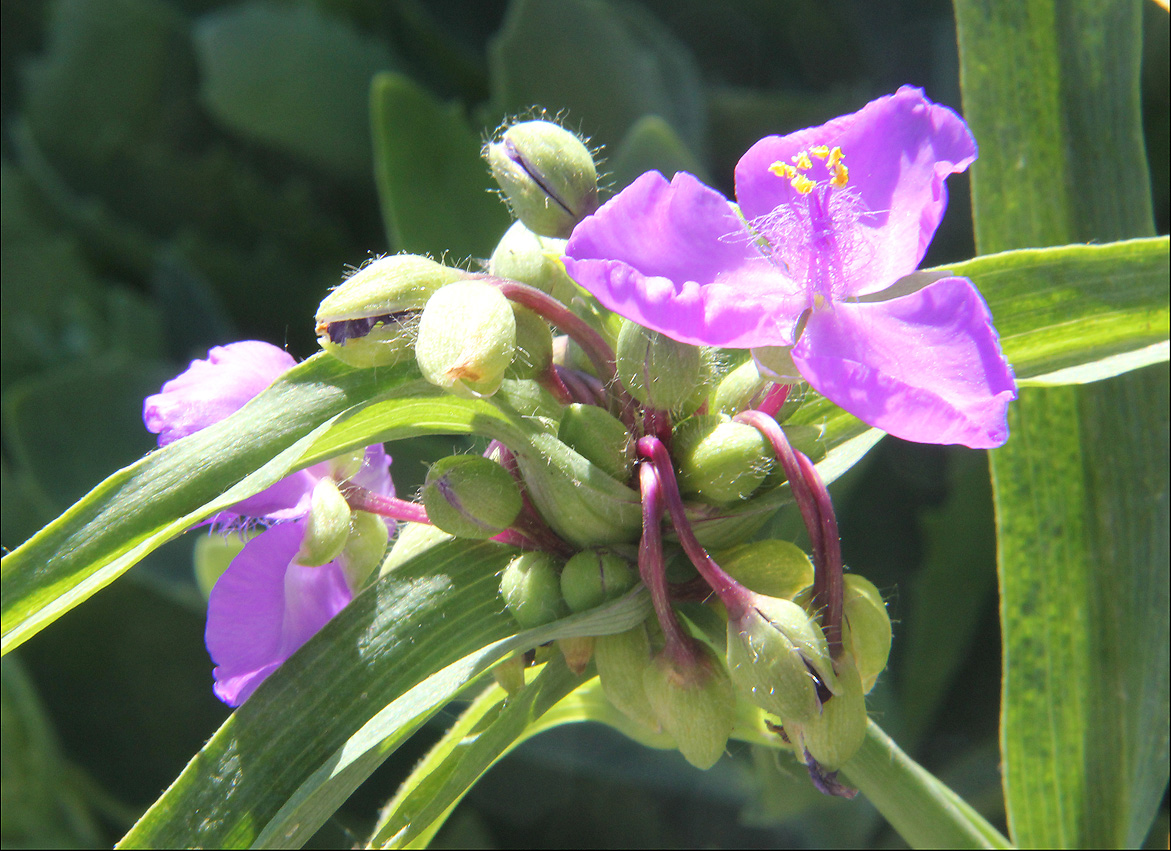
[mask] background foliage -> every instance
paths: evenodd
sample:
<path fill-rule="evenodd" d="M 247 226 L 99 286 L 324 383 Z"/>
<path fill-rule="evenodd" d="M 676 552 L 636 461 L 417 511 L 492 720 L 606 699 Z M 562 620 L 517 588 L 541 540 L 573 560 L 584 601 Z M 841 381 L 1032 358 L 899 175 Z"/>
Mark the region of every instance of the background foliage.
<path fill-rule="evenodd" d="M 910 82 L 957 109 L 961 104 L 955 22 L 949 5 L 935 2 L 604 2 L 600 0 L 225 2 L 15 0 L 2 4 L 3 236 L 2 543 L 12 549 L 107 475 L 153 447 L 140 422 L 141 399 L 211 345 L 250 336 L 285 345 L 299 358 L 315 352 L 310 316 L 347 266 L 387 251 L 446 252 L 455 260 L 486 256 L 509 220 L 477 158 L 481 138 L 509 115 L 543 104 L 600 144 L 615 189 L 648 167 L 690 169 L 727 190 L 737 157 L 761 135 L 815 124 Z M 123 834 L 229 714 L 210 692 L 210 664 L 202 643 L 204 604 L 191 577 L 190 535 L 154 553 L 125 577 L 3 659 L 4 844 L 109 845 Z M 897 625 L 893 667 L 870 702 L 872 713 L 903 747 L 1005 830 L 998 761 L 1001 655 L 993 508 L 985 454 L 886 440 L 835 487 L 846 560 L 884 589 Z M 823 799 L 768 750 L 740 744 L 710 773 L 694 772 L 677 754 L 643 749 L 600 725 L 577 723 L 532 739 L 491 770 L 436 839 L 437 845 L 848 845 L 898 842 L 870 805 Z M 994 167 L 1013 141 L 977 127 L 989 172 L 977 178 L 980 252 L 1145 235 L 1102 208 L 1112 189 L 1056 179 L 1081 163 L 1075 127 L 1055 126 L 1029 197 L 1078 216 L 1025 226 L 995 212 L 1019 187 Z M 1094 164 L 1153 194 L 1156 233 L 1168 229 L 1167 14 L 1144 6 L 1142 116 L 1150 180 L 1126 149 L 1112 148 Z M 1019 408 L 1059 429 L 1074 416 L 1102 451 L 1086 468 L 1105 475 L 1128 457 L 1091 411 L 1166 407 L 1166 370 L 1129 390 L 1056 390 Z M 1003 113 L 1037 116 L 1035 105 L 1005 107 L 1029 50 L 996 43 L 1026 28 L 981 12 L 997 4 L 960 4 L 962 35 L 974 42 L 963 70 L 1005 83 L 985 96 L 994 129 Z M 366 783 L 314 840 L 324 847 L 367 837 L 379 806 L 456 716 L 443 709 Z M 952 206 L 926 264 L 953 263 L 976 254 L 966 180 L 951 179 Z M 423 477 L 421 459 L 449 453 L 452 439 L 419 438 L 390 446 L 399 492 L 409 495 Z M 1078 70 L 1079 37 L 1092 22 L 1067 21 L 1054 29 L 1066 64 L 1046 71 L 1063 81 Z M 781 513 L 780 535 L 800 541 L 799 519 Z M 1095 580 L 1089 575 L 1072 593 L 1101 599 Z M 1161 847 L 1168 831 L 1165 803 L 1152 840 Z M 1102 642 L 1160 640 L 1125 633 Z M 1086 526 L 1084 533 L 1098 546 L 1105 531 Z M 1147 672 L 1123 674 L 1122 688 Z"/>

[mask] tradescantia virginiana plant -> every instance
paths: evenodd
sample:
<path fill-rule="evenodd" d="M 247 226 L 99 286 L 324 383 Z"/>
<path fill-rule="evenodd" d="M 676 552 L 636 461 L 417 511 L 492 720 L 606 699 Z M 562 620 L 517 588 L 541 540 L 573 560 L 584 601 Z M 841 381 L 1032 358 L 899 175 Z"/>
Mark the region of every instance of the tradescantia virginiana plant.
<path fill-rule="evenodd" d="M 105 488 L 103 507 L 71 524 L 107 524 L 137 487 L 167 502 L 167 521 L 107 543 L 91 537 L 83 556 L 110 569 L 75 584 L 84 593 L 108 580 L 160 540 L 205 519 L 223 531 L 256 532 L 215 583 L 206 633 L 220 698 L 241 708 L 233 727 L 210 743 L 202 761 L 228 768 L 233 744 L 257 733 L 296 686 L 296 672 L 323 665 L 382 684 L 339 713 L 329 736 L 309 743 L 253 828 L 239 811 L 193 834 L 208 843 L 244 832 L 261 845 L 300 838 L 396 744 L 460 687 L 491 667 L 511 701 L 552 713 L 571 692 L 597 691 L 632 733 L 678 749 L 697 768 L 711 767 L 732 735 L 791 751 L 820 791 L 846 797 L 877 783 L 866 760 L 884 745 L 866 712 L 865 695 L 884 669 L 892 633 L 880 596 L 863 578 L 844 575 L 834 510 L 824 483 L 873 444 L 872 426 L 911 440 L 994 448 L 1010 439 L 1006 417 L 1017 388 L 984 299 L 965 276 L 932 276 L 906 286 L 946 208 L 945 177 L 970 165 L 976 146 L 962 119 L 907 88 L 820 127 L 760 141 L 737 168 L 737 205 L 690 177 L 646 174 L 599 209 L 590 152 L 570 133 L 545 121 L 515 124 L 487 148 L 487 158 L 518 220 L 485 272 L 457 269 L 414 254 L 382 257 L 327 295 L 315 320 L 325 354 L 297 367 L 254 340 L 216 349 L 146 402 L 146 419 L 165 449 Z M 438 432 L 478 434 L 493 441 L 483 456 L 455 456 L 433 465 L 419 503 L 395 498 L 382 441 Z M 1001 844 L 1003 838 L 933 781 L 921 780 L 938 805 L 933 817 L 973 843 Z M 766 519 L 786 501 L 797 504 L 811 541 L 811 560 L 782 540 L 752 540 Z M 393 807 L 375 841 L 401 842 L 434 827 L 445 813 L 392 833 Z M 469 636 L 404 632 L 449 617 L 470 623 Z M 55 546 L 51 528 L 10 561 L 14 571 Z M 204 474 L 183 482 L 177 474 L 195 454 L 215 454 Z M 148 812 L 127 843 L 149 842 L 159 814 Z M 475 755 L 487 767 L 523 730 Z M 329 710 L 328 695 L 295 697 L 306 709 Z M 387 679 L 389 658 L 405 668 Z"/>

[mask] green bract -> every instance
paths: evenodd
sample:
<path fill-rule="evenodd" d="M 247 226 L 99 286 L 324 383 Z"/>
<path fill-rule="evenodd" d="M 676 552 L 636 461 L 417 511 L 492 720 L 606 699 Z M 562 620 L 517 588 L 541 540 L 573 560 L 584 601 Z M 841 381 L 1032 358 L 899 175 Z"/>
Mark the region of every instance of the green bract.
<path fill-rule="evenodd" d="M 430 297 L 444 285 L 468 277 L 468 272 L 444 266 L 428 258 L 416 255 L 401 254 L 381 258 L 365 265 L 332 291 L 321 303 L 316 315 L 316 331 L 322 348 L 349 364 L 359 367 L 382 366 L 393 364 L 409 356 L 420 312 Z"/>
<path fill-rule="evenodd" d="M 430 467 L 422 492 L 422 500 L 431 523 L 450 534 L 467 538 L 491 538 L 513 523 L 522 507 L 522 498 L 511 475 L 497 463 L 479 456 L 448 456 Z"/>

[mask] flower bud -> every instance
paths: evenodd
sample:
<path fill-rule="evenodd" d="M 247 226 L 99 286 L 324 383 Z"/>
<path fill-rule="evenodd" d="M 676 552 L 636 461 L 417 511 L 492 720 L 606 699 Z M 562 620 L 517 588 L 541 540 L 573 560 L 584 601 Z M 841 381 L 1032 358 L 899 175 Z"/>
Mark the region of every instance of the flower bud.
<path fill-rule="evenodd" d="M 553 556 L 544 552 L 525 552 L 512 559 L 501 575 L 501 592 L 507 607 L 519 625 L 526 629 L 534 628 L 558 619 L 568 613 L 561 594 L 556 562 Z"/>
<path fill-rule="evenodd" d="M 510 695 L 515 694 L 525 687 L 525 676 L 526 662 L 523 652 L 514 652 L 498 663 L 492 669 L 493 676 L 498 685 Z"/>
<path fill-rule="evenodd" d="M 597 172 L 592 156 L 580 139 L 568 130 L 548 121 L 528 121 L 512 125 L 496 140 L 487 145 L 484 153 L 495 179 L 502 190 L 514 215 L 536 234 L 547 237 L 567 238 L 577 223 L 597 209 Z"/>
<path fill-rule="evenodd" d="M 697 387 L 703 387 L 709 379 L 709 368 L 700 349 L 674 340 L 658 332 L 650 330 L 629 321 L 624 321 L 618 335 L 615 352 L 617 373 L 624 385 L 638 401 L 662 410 L 681 409 L 697 395 Z"/>
<path fill-rule="evenodd" d="M 578 553 L 571 557 L 563 569 L 560 581 L 562 594 L 570 609 L 575 612 L 585 611 L 617 598 L 637 584 L 637 575 L 628 561 L 612 551 L 601 549 L 590 549 Z"/>
<path fill-rule="evenodd" d="M 712 398 L 711 410 L 731 416 L 750 407 L 753 402 L 762 394 L 768 382 L 761 374 L 754 361 L 750 359 L 726 374 L 718 384 Z"/>
<path fill-rule="evenodd" d="M 644 683 L 644 675 L 651 664 L 651 648 L 645 624 L 640 624 L 630 630 L 621 633 L 597 636 L 595 640 L 594 657 L 603 692 L 613 706 L 628 717 L 653 729 L 659 729 L 659 723 L 648 700 Z"/>
<path fill-rule="evenodd" d="M 439 290 L 428 301 L 420 320 L 415 352 L 420 370 L 428 381 L 457 395 L 465 397 L 489 396 L 497 390 L 514 356 L 516 340 L 516 320 L 511 304 L 496 288 L 479 281 L 458 281 Z"/>
<path fill-rule="evenodd" d="M 299 564 L 306 566 L 320 566 L 331 562 L 341 554 L 350 534 L 351 509 L 333 479 L 325 478 L 318 481 L 312 492 L 310 510 L 306 520 L 305 534 L 295 560 Z"/>
<path fill-rule="evenodd" d="M 196 582 L 205 599 L 209 596 L 212 589 L 219 578 L 229 566 L 232 561 L 241 551 L 250 537 L 243 534 L 214 534 L 199 535 L 194 545 L 193 559 Z"/>
<path fill-rule="evenodd" d="M 544 374 L 548 369 L 553 357 L 553 337 L 549 324 L 535 312 L 519 305 L 513 305 L 515 325 L 515 352 L 511 363 L 506 371 L 506 377 L 514 379 L 534 379 Z"/>
<path fill-rule="evenodd" d="M 526 284 L 556 297 L 573 285 L 560 258 L 564 252 L 566 240 L 540 236 L 527 229 L 522 221 L 517 221 L 510 227 L 496 247 L 489 261 L 489 274 Z"/>
<path fill-rule="evenodd" d="M 320 304 L 316 317 L 316 329 L 321 347 L 353 367 L 367 367 L 393 364 L 410 356 L 420 313 L 429 298 L 444 285 L 466 278 L 469 272 L 444 266 L 428 258 L 415 255 L 394 255 L 376 260 L 364 266 L 331 292 Z"/>
<path fill-rule="evenodd" d="M 383 561 L 389 541 L 389 530 L 384 519 L 374 514 L 363 511 L 352 512 L 349 536 L 340 556 L 340 560 L 349 586 L 355 593 L 362 588 L 375 570 Z"/>
<path fill-rule="evenodd" d="M 838 689 L 826 640 L 818 626 L 800 606 L 790 601 L 754 595 L 752 603 L 739 617 L 728 621 L 727 644 L 728 666 L 734 683 L 757 706 L 780 717 L 785 725 L 805 723 L 817 716 L 821 709 L 815 676 L 833 693 Z"/>
<path fill-rule="evenodd" d="M 584 673 L 593 654 L 595 643 L 594 636 L 578 636 L 558 639 L 555 643 L 561 652 L 568 668 L 575 674 L 579 676 Z"/>
<path fill-rule="evenodd" d="M 806 749 L 823 768 L 832 771 L 837 770 L 854 755 L 861 746 L 866 734 L 867 718 L 862 680 L 853 658 L 848 652 L 834 662 L 840 690 L 823 704 L 821 713 L 802 725 L 785 724 L 786 733 L 794 743 L 800 758 Z"/>
<path fill-rule="evenodd" d="M 809 558 L 800 548 L 790 542 L 770 539 L 740 544 L 730 548 L 710 553 L 714 560 L 739 583 L 757 594 L 781 599 L 791 599 L 802 589 L 811 585 L 814 579 L 814 570 Z"/>
<path fill-rule="evenodd" d="M 803 379 L 792 359 L 792 346 L 766 346 L 752 349 L 753 358 L 761 375 L 777 383 L 793 384 L 800 383 Z"/>
<path fill-rule="evenodd" d="M 558 438 L 607 474 L 620 481 L 627 481 L 634 458 L 633 442 L 630 433 L 622 422 L 598 406 L 573 403 L 566 408 L 562 416 L 558 432 Z"/>
<path fill-rule="evenodd" d="M 729 674 L 714 653 L 706 645 L 694 643 L 699 660 L 692 664 L 681 663 L 670 658 L 665 652 L 658 655 L 644 673 L 644 684 L 648 700 L 664 731 L 673 737 L 681 753 L 695 767 L 705 770 L 713 766 L 722 755 L 735 723 L 735 694 Z"/>
<path fill-rule="evenodd" d="M 432 523 L 445 532 L 459 537 L 485 539 L 496 535 L 513 524 L 524 503 L 516 484 L 510 473 L 498 464 L 480 456 L 463 455 L 444 458 L 434 464 L 428 472 L 422 492 L 422 501 Z"/>
<path fill-rule="evenodd" d="M 761 485 L 774 463 L 772 449 L 766 438 L 756 429 L 744 424 L 729 421 L 721 415 L 703 415 L 690 418 L 676 428 L 673 443 L 673 452 L 678 468 L 680 490 L 685 493 L 696 494 L 705 500 L 719 504 L 730 503 L 747 498 Z"/>
<path fill-rule="evenodd" d="M 853 573 L 844 575 L 844 595 L 843 642 L 853 655 L 861 678 L 863 693 L 870 693 L 879 675 L 886 667 L 892 641 L 892 631 L 890 618 L 880 592 L 870 581 L 859 575 Z"/>

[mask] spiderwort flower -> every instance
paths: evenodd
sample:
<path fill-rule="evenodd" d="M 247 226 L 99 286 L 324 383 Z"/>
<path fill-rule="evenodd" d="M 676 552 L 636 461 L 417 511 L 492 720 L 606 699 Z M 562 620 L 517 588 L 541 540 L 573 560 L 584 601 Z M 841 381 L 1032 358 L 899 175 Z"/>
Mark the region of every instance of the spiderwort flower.
<path fill-rule="evenodd" d="M 977 157 L 976 145 L 963 120 L 951 110 L 929 101 L 919 89 L 907 87 L 818 127 L 760 140 L 740 160 L 734 172 L 738 207 L 684 171 L 669 182 L 658 172 L 647 172 L 574 229 L 565 252 L 569 274 L 610 309 L 685 343 L 732 348 L 791 347 L 791 359 L 802 377 L 829 399 L 872 425 L 908 440 L 994 448 L 1007 440 L 1006 407 L 1016 394 L 1012 373 L 1001 352 L 987 305 L 968 278 L 945 277 L 906 295 L 887 289 L 917 268 L 946 209 L 945 177 L 965 170 Z"/>
<path fill-rule="evenodd" d="M 210 519 L 215 526 L 268 525 L 267 529 L 247 542 L 210 591 L 205 641 L 214 663 L 215 693 L 224 702 L 236 707 L 249 697 L 259 684 L 353 599 L 344 554 L 320 566 L 310 567 L 299 563 L 316 485 L 336 472 L 328 461 L 295 473 Z M 144 401 L 144 421 L 149 430 L 159 435 L 160 447 L 204 428 L 234 413 L 296 362 L 282 349 L 260 341 L 242 341 L 211 349 L 206 360 L 194 360 L 188 369 Z M 375 493 L 394 495 L 389 472 L 390 460 L 381 444 L 368 447 L 350 480 Z"/>

